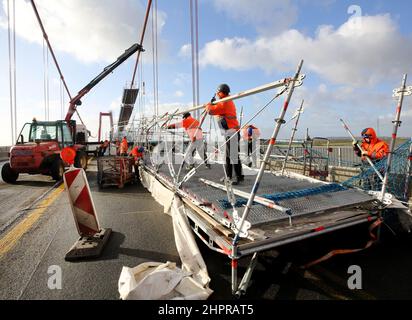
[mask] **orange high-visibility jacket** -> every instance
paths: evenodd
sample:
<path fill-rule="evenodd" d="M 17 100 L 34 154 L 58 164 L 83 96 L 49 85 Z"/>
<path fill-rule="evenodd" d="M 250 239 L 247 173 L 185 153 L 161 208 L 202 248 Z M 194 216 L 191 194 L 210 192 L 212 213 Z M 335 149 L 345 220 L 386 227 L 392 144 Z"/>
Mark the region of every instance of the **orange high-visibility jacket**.
<path fill-rule="evenodd" d="M 212 115 L 219 116 L 225 118 L 227 125 L 229 129 L 239 129 L 239 123 L 237 119 L 236 107 L 233 101 L 231 99 L 230 101 L 220 102 L 216 103 L 215 105 L 209 104 L 208 103 L 209 114 Z"/>
<path fill-rule="evenodd" d="M 368 153 L 368 157 L 373 160 L 375 160 L 373 159 L 379 160 L 386 156 L 387 155 L 389 151 L 389 147 L 387 143 L 385 141 L 378 139 L 375 130 L 372 128 L 368 128 L 367 132 L 366 133 L 371 135 L 370 142 L 371 143 L 362 142 L 361 147 L 362 149 Z"/>
<path fill-rule="evenodd" d="M 137 146 L 132 149 L 132 150 L 129 154 L 129 156 L 133 156 L 136 161 L 141 158 L 143 158 L 143 152 L 139 152 L 139 147 Z"/>
<path fill-rule="evenodd" d="M 120 145 L 120 154 L 127 153 L 128 147 L 128 143 L 125 137 L 122 140 L 121 144 Z"/>
<path fill-rule="evenodd" d="M 200 126 L 200 122 L 196 119 L 191 116 L 190 116 L 177 123 L 168 125 L 168 128 L 184 128 L 186 132 L 191 140 L 191 141 L 202 140 L 203 138 L 202 130 Z"/>

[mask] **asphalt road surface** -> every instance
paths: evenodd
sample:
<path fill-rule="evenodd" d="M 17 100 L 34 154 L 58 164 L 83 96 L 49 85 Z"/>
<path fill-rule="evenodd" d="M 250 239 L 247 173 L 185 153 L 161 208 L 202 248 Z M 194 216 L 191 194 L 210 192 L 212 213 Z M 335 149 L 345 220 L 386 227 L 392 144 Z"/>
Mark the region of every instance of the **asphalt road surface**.
<path fill-rule="evenodd" d="M 172 261 L 179 264 L 180 260 L 175 247 L 171 219 L 140 184 L 127 186 L 123 189 L 105 188 L 99 191 L 97 187 L 95 167 L 91 165 L 88 175 L 93 197 L 101 226 L 114 229 L 111 237 L 101 257 L 93 260 L 78 262 L 66 262 L 63 257 L 78 238 L 67 196 L 61 186 L 51 191 L 46 198 L 22 213 L 23 209 L 30 205 L 30 201 L 49 189 L 54 183 L 47 178 L 38 176 L 25 176 L 20 183 L 11 186 L 0 183 L 0 202 L 3 206 L 0 221 L 9 221 L 20 215 L 16 221 L 0 234 L 0 299 L 119 299 L 118 281 L 122 266 L 132 267 L 147 261 Z M 273 251 L 265 252 L 260 256 L 247 295 L 240 299 L 295 300 L 354 299 L 412 299 L 412 278 L 409 273 L 412 269 L 411 236 L 394 237 L 391 233 L 382 229 L 383 241 L 367 250 L 352 254 L 338 256 L 306 270 L 299 267 L 335 248 L 356 248 L 364 246 L 369 239 L 367 226 L 360 226 L 348 231 L 344 231 L 284 247 L 277 252 Z M 232 299 L 230 284 L 230 260 L 218 253 L 211 251 L 199 241 L 197 241 L 208 267 L 213 293 L 210 300 Z M 362 273 L 362 290 L 350 290 L 347 284 L 349 277 L 348 268 L 353 265 L 360 266 Z M 49 270 L 58 265 L 62 271 L 62 289 L 52 290 L 48 288 Z M 247 258 L 240 260 L 239 273 L 243 272 L 248 262 Z"/>
<path fill-rule="evenodd" d="M 5 226 L 13 221 L 21 214 L 39 197 L 56 183 L 51 177 L 40 175 L 35 175 L 21 174 L 16 184 L 11 185 L 6 183 L 0 178 L 0 230 L 2 230 Z M 0 172 L 2 168 L 5 162 L 0 162 Z"/>

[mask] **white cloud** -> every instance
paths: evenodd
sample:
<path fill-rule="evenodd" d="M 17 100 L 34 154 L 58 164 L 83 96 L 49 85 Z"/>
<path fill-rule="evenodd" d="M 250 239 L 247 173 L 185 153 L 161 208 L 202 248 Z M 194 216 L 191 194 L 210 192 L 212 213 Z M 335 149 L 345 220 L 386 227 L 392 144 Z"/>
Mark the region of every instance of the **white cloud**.
<path fill-rule="evenodd" d="M 187 73 L 178 73 L 173 81 L 173 84 L 177 86 L 185 86 L 185 87 L 189 84 L 191 84 L 191 75 Z"/>
<path fill-rule="evenodd" d="M 288 28 L 297 21 L 298 9 L 296 5 L 290 0 L 273 0 L 269 1 L 265 0 L 256 0 L 252 1 L 248 0 L 214 0 L 214 5 L 217 11 L 223 12 L 234 21 L 253 25 L 260 34 L 266 35 L 275 34 Z"/>
<path fill-rule="evenodd" d="M 184 44 L 180 49 L 178 55 L 181 57 L 188 58 L 186 57 L 191 57 L 191 44 Z"/>
<path fill-rule="evenodd" d="M 390 136 L 392 128 L 392 121 L 395 115 L 396 103 L 390 91 L 386 92 L 358 89 L 348 86 L 340 86 L 336 88 L 322 84 L 315 88 L 310 88 L 303 86 L 297 89 L 294 93 L 290 111 L 288 111 L 287 119 L 291 116 L 302 99 L 305 99 L 305 111 L 301 118 L 298 133 L 299 137 L 303 137 L 308 127 L 311 136 L 320 136 L 324 137 L 337 136 L 348 137 L 339 120 L 341 117 L 346 121 L 354 134 L 358 136 L 363 128 L 370 127 L 376 128 L 379 119 L 380 134 L 386 136 Z M 403 107 L 401 118 L 406 123 L 410 121 L 412 114 L 406 97 Z M 412 136 L 412 127 L 407 125 L 402 125 L 399 131 L 399 136 Z M 290 133 L 288 129 L 281 131 L 282 137 L 287 137 Z"/>
<path fill-rule="evenodd" d="M 175 97 L 183 97 L 184 95 L 184 93 L 180 90 L 178 90 L 174 93 Z"/>
<path fill-rule="evenodd" d="M 134 43 L 139 42 L 145 12 L 145 8 L 140 1 L 128 0 L 117 1 L 105 0 L 37 0 L 36 4 L 53 48 L 74 55 L 79 61 L 90 62 L 101 61 L 110 62 Z M 41 44 L 42 40 L 40 29 L 31 5 L 29 1 L 16 1 L 16 31 L 19 36 L 29 41 Z M 159 34 L 165 24 L 166 13 L 158 11 L 158 28 Z M 0 27 L 7 28 L 7 17 L 0 17 Z M 150 37 L 145 36 L 146 46 L 150 47 Z M 3 0 L 3 9 L 6 13 L 7 1 Z M 150 34 L 150 28 L 146 32 Z"/>
<path fill-rule="evenodd" d="M 360 23 L 351 19 L 336 29 L 331 26 L 320 26 L 315 37 L 309 37 L 294 29 L 286 31 L 276 36 L 270 37 L 260 37 L 255 40 L 243 38 L 227 38 L 207 43 L 201 51 L 200 62 L 202 66 L 212 65 L 222 69 L 245 70 L 259 68 L 267 72 L 282 71 L 293 71 L 301 58 L 305 60 L 304 68 L 306 72 L 312 71 L 333 83 L 364 86 L 368 84 L 374 84 L 384 79 L 399 77 L 412 68 L 412 46 L 411 37 L 406 37 L 400 34 L 396 25 L 389 15 L 378 15 L 376 16 L 362 16 Z"/>

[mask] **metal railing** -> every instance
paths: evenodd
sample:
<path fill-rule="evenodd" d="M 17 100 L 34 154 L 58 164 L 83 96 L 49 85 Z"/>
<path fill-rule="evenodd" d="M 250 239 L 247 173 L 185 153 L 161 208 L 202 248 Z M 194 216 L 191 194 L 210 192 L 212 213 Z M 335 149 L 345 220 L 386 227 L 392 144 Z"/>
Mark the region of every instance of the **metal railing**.
<path fill-rule="evenodd" d="M 330 147 L 329 160 L 329 166 L 346 167 L 354 167 L 360 165 L 361 163 L 360 157 L 357 157 L 354 152 L 352 146 L 336 146 Z M 304 152 L 305 148 L 302 146 L 292 146 L 290 152 L 290 157 L 289 161 L 303 161 Z M 287 151 L 287 146 L 281 146 L 274 147 L 271 154 L 274 158 L 278 158 L 280 159 L 284 157 Z M 328 148 L 323 146 L 314 146 L 312 150 L 318 156 L 327 157 L 328 152 Z M 266 149 L 267 145 L 261 144 L 261 149 L 263 153 Z"/>

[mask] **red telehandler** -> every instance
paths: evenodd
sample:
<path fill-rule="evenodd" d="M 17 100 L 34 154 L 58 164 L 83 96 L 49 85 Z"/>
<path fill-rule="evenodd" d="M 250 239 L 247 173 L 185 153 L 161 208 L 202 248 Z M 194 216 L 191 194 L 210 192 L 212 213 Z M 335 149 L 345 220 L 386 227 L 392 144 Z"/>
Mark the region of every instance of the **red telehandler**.
<path fill-rule="evenodd" d="M 54 180 L 60 180 L 63 174 L 65 165 L 60 158 L 60 151 L 67 146 L 71 146 L 75 148 L 76 152 L 75 167 L 87 168 L 87 157 L 86 148 L 88 136 L 87 131 L 84 125 L 76 125 L 76 121 L 71 119 L 76 109 L 81 103 L 80 99 L 109 74 L 137 51 L 144 51 L 142 46 L 136 43 L 127 50 L 113 63 L 104 68 L 102 72 L 83 88 L 79 92 L 70 102 L 68 112 L 64 120 L 52 121 L 38 121 L 35 119 L 30 123 L 26 123 L 23 127 L 15 145 L 10 148 L 9 155 L 9 162 L 3 165 L 2 172 L 2 179 L 8 183 L 15 183 L 20 173 L 51 175 Z"/>

